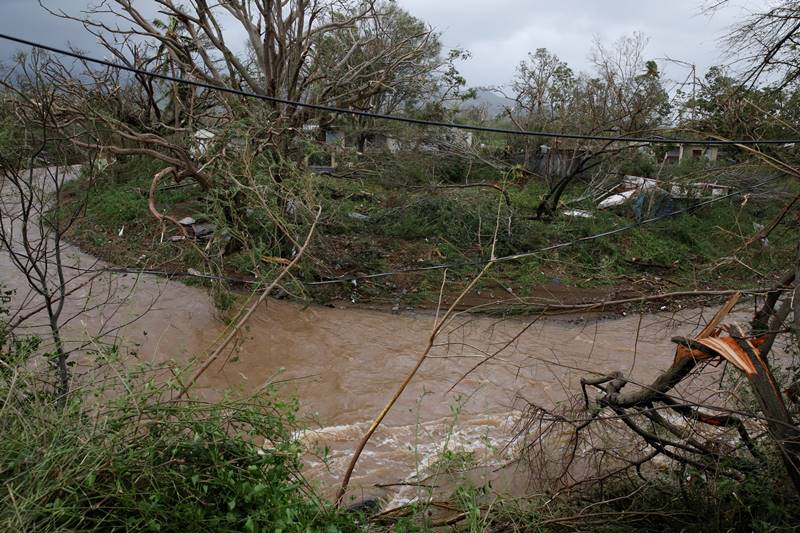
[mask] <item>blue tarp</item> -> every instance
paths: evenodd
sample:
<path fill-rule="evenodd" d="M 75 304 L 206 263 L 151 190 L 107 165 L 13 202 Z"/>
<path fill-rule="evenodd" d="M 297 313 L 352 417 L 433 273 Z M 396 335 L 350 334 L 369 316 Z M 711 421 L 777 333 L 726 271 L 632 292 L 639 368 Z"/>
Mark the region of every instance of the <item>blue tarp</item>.
<path fill-rule="evenodd" d="M 673 200 L 667 192 L 659 189 L 644 191 L 635 196 L 632 202 L 632 207 L 636 221 L 640 223 L 645 220 L 657 217 L 672 215 L 676 210 L 675 204 Z"/>

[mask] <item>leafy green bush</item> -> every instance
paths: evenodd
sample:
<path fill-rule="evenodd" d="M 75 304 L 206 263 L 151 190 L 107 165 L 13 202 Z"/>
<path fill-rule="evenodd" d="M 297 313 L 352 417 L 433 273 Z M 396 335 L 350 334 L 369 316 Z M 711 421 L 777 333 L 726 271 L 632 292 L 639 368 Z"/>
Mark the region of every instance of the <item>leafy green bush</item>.
<path fill-rule="evenodd" d="M 3 484 L 0 529 L 8 531 L 338 531 L 357 529 L 354 518 L 319 500 L 300 476 L 300 450 L 292 435 L 294 405 L 280 402 L 270 393 L 243 400 L 226 400 L 215 404 L 167 399 L 168 389 L 148 381 L 121 391 L 93 391 L 105 397 L 114 393 L 115 400 L 72 397 L 62 412 L 47 394 L 37 392 L 32 378 L 18 368 L 14 379 L 3 378 L 0 447 L 0 480 Z"/>
<path fill-rule="evenodd" d="M 383 214 L 377 221 L 376 230 L 385 236 L 406 239 L 420 239 L 436 237 L 442 237 L 465 244 L 477 240 L 477 233 L 480 223 L 478 211 L 475 205 L 464 205 L 453 198 L 443 195 L 428 195 L 417 198 L 408 205 Z M 494 223 L 494 215 L 487 211 L 486 215 L 489 225 L 487 231 L 491 231 Z"/>

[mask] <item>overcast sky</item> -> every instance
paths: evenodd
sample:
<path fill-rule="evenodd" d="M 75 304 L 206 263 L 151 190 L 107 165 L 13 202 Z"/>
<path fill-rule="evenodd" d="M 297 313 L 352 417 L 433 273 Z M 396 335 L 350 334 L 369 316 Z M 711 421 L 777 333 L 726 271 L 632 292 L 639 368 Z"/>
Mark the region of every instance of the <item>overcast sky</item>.
<path fill-rule="evenodd" d="M 594 37 L 610 43 L 622 36 L 641 31 L 650 38 L 646 56 L 657 60 L 667 57 L 695 63 L 700 72 L 724 59 L 718 40 L 732 23 L 750 11 L 764 8 L 766 0 L 735 0 L 712 16 L 701 13 L 702 0 L 506 0 L 397 0 L 402 6 L 440 31 L 447 47 L 462 47 L 472 52 L 472 59 L 459 66 L 471 86 L 502 85 L 510 81 L 516 67 L 529 51 L 544 47 L 568 62 L 575 70 L 589 70 L 588 56 Z M 59 46 L 71 44 L 94 52 L 93 40 L 82 33 L 80 26 L 53 17 L 42 11 L 37 0 L 0 0 L 0 32 Z M 75 11 L 86 4 L 86 0 L 45 0 L 49 6 Z M 671 79 L 682 79 L 687 74 L 675 66 L 670 67 L 659 61 L 662 69 Z M 14 47 L 0 41 L 0 57 L 7 57 Z M 146 4 L 149 0 L 134 0 Z"/>

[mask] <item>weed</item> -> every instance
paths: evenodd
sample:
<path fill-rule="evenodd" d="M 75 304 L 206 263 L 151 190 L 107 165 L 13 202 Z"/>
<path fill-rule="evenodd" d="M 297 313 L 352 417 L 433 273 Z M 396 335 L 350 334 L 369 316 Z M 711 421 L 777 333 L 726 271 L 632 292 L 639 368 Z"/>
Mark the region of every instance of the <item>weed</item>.
<path fill-rule="evenodd" d="M 231 291 L 227 283 L 223 282 L 217 282 L 212 284 L 211 295 L 215 308 L 224 313 L 231 310 L 236 301 L 236 297 Z"/>
<path fill-rule="evenodd" d="M 33 394 L 31 385 L 21 394 L 24 378 L 18 377 L 15 382 L 3 381 L 2 437 L 0 443 L 3 461 L 0 477 L 4 486 L 0 524 L 8 531 L 104 531 L 127 530 L 160 531 L 337 531 L 358 529 L 353 519 L 318 499 L 300 476 L 300 448 L 291 435 L 294 406 L 280 401 L 271 393 L 243 400 L 225 400 L 216 404 L 170 401 L 161 395 L 167 390 L 147 380 L 98 409 L 75 395 L 62 412 L 45 395 Z"/>

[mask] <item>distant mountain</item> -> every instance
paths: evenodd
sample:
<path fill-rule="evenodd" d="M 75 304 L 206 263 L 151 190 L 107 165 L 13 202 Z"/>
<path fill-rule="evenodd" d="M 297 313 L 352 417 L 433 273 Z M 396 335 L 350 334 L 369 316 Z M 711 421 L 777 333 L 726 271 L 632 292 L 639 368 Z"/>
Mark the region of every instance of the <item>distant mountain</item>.
<path fill-rule="evenodd" d="M 515 104 L 514 100 L 509 99 L 489 90 L 482 88 L 478 88 L 476 99 L 466 103 L 466 105 L 478 107 L 485 107 L 489 114 L 489 115 L 494 116 L 503 113 L 507 107 L 513 108 Z"/>

